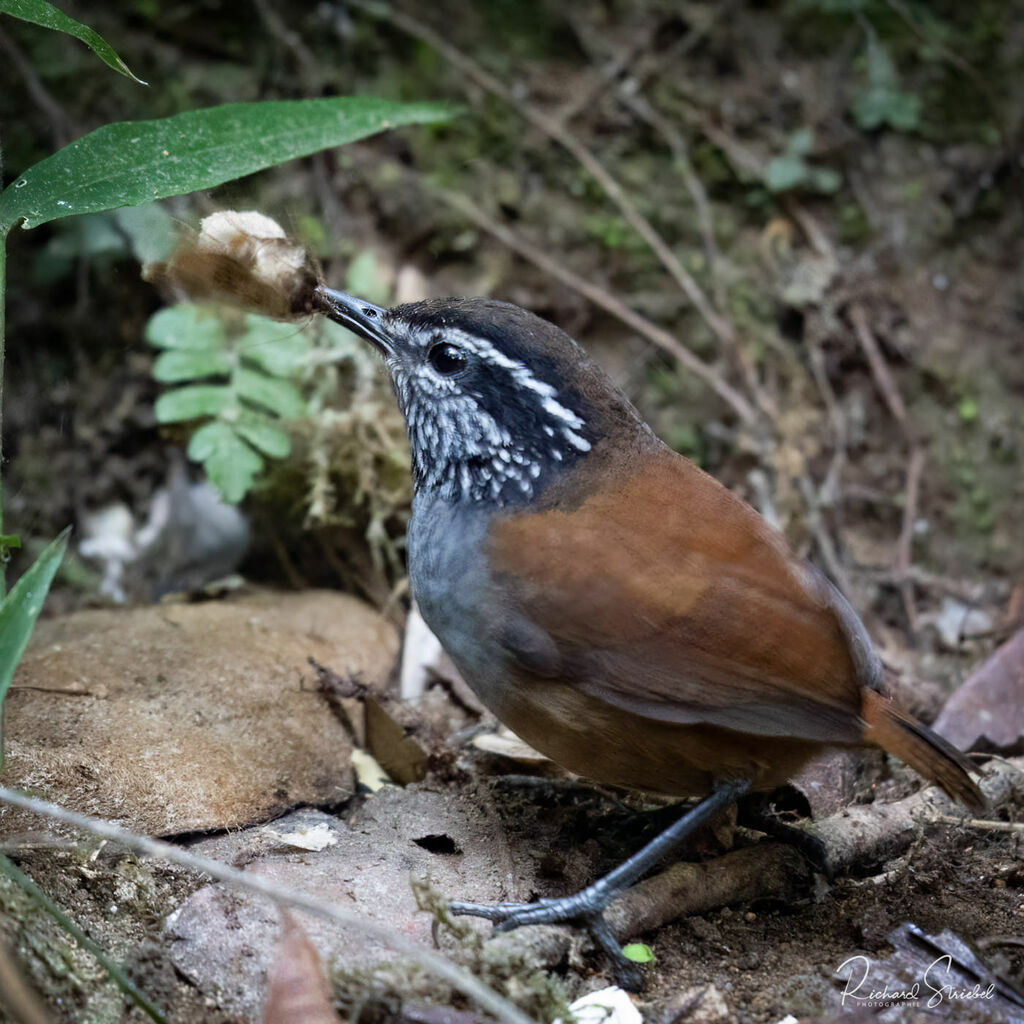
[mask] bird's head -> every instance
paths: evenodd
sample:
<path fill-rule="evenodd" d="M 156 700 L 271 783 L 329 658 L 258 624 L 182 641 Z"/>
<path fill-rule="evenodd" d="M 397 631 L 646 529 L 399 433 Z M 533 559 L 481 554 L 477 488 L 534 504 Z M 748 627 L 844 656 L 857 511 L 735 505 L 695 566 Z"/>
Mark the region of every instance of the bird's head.
<path fill-rule="evenodd" d="M 384 309 L 337 291 L 321 288 L 319 306 L 324 313 L 370 342 L 383 355 L 408 429 L 416 487 L 452 501 L 485 501 L 501 506 L 529 502 L 571 467 L 594 450 L 617 425 L 640 422 L 632 406 L 574 340 L 556 326 L 513 304 L 477 298 L 436 299 Z"/>

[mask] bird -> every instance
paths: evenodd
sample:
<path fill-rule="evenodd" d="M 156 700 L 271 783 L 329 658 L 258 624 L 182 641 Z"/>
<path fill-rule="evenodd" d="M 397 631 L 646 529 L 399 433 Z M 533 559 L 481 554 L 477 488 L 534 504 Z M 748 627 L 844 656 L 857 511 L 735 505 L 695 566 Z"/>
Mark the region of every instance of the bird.
<path fill-rule="evenodd" d="M 624 957 L 602 913 L 614 896 L 678 849 L 695 828 L 747 792 L 766 792 L 784 783 L 813 757 L 830 748 L 879 747 L 904 761 L 952 797 L 975 808 L 984 803 L 968 760 L 954 747 L 898 706 L 885 691 L 883 665 L 851 604 L 823 574 L 794 554 L 781 533 L 718 481 L 661 441 L 621 390 L 566 332 L 522 307 L 486 298 L 431 299 L 386 309 L 320 284 L 313 306 L 370 343 L 383 357 L 408 431 L 414 491 L 407 543 L 410 589 L 422 616 L 482 703 L 523 740 L 568 770 L 602 784 L 673 797 L 700 798 L 699 803 L 615 870 L 572 896 L 521 904 L 451 903 L 452 913 L 485 917 L 501 931 L 532 923 L 574 922 L 585 926 L 611 959 L 621 985 L 636 990 L 644 983 L 638 968 Z"/>

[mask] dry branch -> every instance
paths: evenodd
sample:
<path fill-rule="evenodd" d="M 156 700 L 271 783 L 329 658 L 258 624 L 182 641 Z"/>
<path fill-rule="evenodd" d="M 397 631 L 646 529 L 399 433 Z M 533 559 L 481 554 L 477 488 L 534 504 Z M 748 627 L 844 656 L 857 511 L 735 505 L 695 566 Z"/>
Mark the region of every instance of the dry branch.
<path fill-rule="evenodd" d="M 373 0 L 352 0 L 352 6 L 392 25 L 435 49 L 448 63 L 489 93 L 503 100 L 535 128 L 567 150 L 594 179 L 630 226 L 642 237 L 706 323 L 724 350 L 735 358 L 737 338 L 731 323 L 719 315 L 696 280 L 685 268 L 659 233 L 638 208 L 622 185 L 560 120 L 547 114 L 521 99 L 506 85 L 424 23 L 409 15 Z"/>
<path fill-rule="evenodd" d="M 687 349 L 675 336 L 633 310 L 606 288 L 601 288 L 587 281 L 495 220 L 465 195 L 444 190 L 437 190 L 438 197 L 550 276 L 576 291 L 676 358 L 683 366 L 710 386 L 733 410 L 744 423 L 752 426 L 757 420 L 757 415 L 750 403 L 710 366 Z"/>
<path fill-rule="evenodd" d="M 920 487 L 926 454 L 909 419 L 904 402 L 879 345 L 868 323 L 866 312 L 861 304 L 855 303 L 850 306 L 850 318 L 858 341 L 867 361 L 877 387 L 891 414 L 901 429 L 908 448 L 908 458 L 904 490 L 903 512 L 896 559 L 899 587 L 911 633 L 917 633 L 917 612 L 912 583 L 908 576 L 912 561 L 913 530 L 917 517 Z"/>
<path fill-rule="evenodd" d="M 654 930 L 680 917 L 702 914 L 714 909 L 762 898 L 787 899 L 794 897 L 810 881 L 811 871 L 803 857 L 795 848 L 774 842 L 766 842 L 756 846 L 731 852 L 710 862 L 699 864 L 679 862 L 657 875 L 634 886 L 617 901 L 609 912 L 609 922 L 617 936 L 625 938 Z"/>
<path fill-rule="evenodd" d="M 810 868 L 798 850 L 772 840 L 699 864 L 681 862 L 632 887 L 610 906 L 607 916 L 616 936 L 623 939 L 656 929 L 676 919 L 758 899 L 790 900 L 804 890 L 810 878 Z M 807 831 L 823 842 L 831 868 L 838 874 L 883 863 L 904 854 L 919 835 L 931 827 L 954 823 L 969 827 L 1009 827 L 1005 822 L 981 822 L 951 815 L 952 803 L 936 788 L 926 788 L 904 799 L 888 804 L 855 805 L 806 827 Z M 540 966 L 553 967 L 565 961 L 571 946 L 571 936 L 563 927 L 541 926 L 495 937 L 486 944 L 502 954 L 530 955 Z M 992 812 L 1024 797 L 1024 758 L 993 761 L 980 785 Z"/>

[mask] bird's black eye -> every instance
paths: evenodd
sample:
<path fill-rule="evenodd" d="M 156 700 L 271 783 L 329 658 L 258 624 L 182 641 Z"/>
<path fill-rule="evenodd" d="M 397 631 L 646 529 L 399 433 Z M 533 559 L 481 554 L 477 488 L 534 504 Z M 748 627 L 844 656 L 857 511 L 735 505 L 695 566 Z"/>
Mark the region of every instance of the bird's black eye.
<path fill-rule="evenodd" d="M 450 377 L 454 376 L 466 368 L 466 358 L 464 354 L 458 347 L 446 342 L 440 342 L 432 346 L 428 354 L 428 361 L 433 369 L 443 376 Z"/>

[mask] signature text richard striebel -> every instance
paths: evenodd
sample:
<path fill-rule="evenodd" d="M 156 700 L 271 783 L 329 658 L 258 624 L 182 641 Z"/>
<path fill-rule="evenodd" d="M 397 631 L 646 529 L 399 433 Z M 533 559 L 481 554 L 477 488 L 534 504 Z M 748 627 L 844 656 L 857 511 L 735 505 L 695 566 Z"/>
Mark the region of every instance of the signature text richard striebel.
<path fill-rule="evenodd" d="M 845 987 L 842 993 L 842 1006 L 846 1006 L 848 1002 L 871 1007 L 881 1007 L 901 1003 L 935 1008 L 944 1002 L 964 1002 L 995 999 L 995 985 L 976 983 L 971 987 L 953 983 L 956 978 L 952 971 L 952 957 L 948 955 L 938 957 L 926 968 L 920 980 L 904 988 L 890 988 L 887 983 L 878 988 L 873 987 L 869 979 L 871 960 L 866 956 L 858 954 L 850 957 L 839 966 L 836 973 L 845 979 Z"/>

